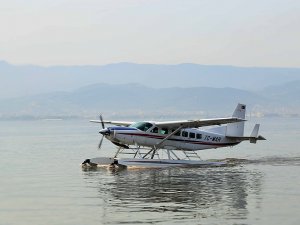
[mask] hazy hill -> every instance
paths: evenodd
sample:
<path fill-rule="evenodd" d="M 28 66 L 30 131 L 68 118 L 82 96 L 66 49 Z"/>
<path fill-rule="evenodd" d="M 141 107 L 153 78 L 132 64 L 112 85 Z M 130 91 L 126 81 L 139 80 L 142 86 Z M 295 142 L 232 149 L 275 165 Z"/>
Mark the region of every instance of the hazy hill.
<path fill-rule="evenodd" d="M 294 82 L 283 84 L 279 86 L 271 86 L 259 91 L 247 91 L 234 88 L 212 88 L 206 87 L 178 88 L 153 88 L 137 84 L 116 85 L 106 84 L 97 84 L 86 86 L 70 92 L 55 92 L 51 93 L 18 98 L 8 99 L 0 101 L 0 111 L 2 118 L 13 117 L 23 117 L 23 116 L 48 118 L 49 117 L 88 117 L 93 118 L 101 112 L 111 117 L 137 117 L 166 116 L 191 118 L 188 116 L 229 116 L 236 104 L 239 102 L 247 104 L 252 113 L 257 115 L 266 114 L 272 115 L 279 114 L 300 115 L 300 81 L 294 81 Z"/>
<path fill-rule="evenodd" d="M 266 87 L 261 93 L 263 95 L 274 101 L 282 102 L 287 106 L 296 106 L 300 105 L 300 80 L 290 82 L 279 85 Z"/>
<path fill-rule="evenodd" d="M 60 91 L 72 91 L 86 85 L 98 83 L 118 84 L 139 83 L 149 87 L 158 88 L 183 87 L 209 87 L 220 88 L 227 87 L 246 90 L 258 90 L 271 85 L 279 85 L 286 82 L 300 79 L 300 68 L 265 68 L 245 67 L 223 66 L 213 66 L 193 64 L 161 65 L 122 63 L 112 64 L 100 66 L 54 66 L 46 67 L 31 65 L 13 65 L 4 61 L 0 61 L 0 98 L 4 98 L 26 96 L 49 92 Z"/>

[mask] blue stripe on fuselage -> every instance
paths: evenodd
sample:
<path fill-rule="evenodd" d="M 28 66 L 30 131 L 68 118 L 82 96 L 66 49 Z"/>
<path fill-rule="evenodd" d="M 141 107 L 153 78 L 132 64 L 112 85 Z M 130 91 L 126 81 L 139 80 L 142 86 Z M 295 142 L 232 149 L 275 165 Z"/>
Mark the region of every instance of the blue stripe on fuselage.
<path fill-rule="evenodd" d="M 127 127 L 109 127 L 109 129 L 113 131 L 114 130 L 122 130 L 120 131 L 125 130 L 137 130 L 137 128 Z"/>

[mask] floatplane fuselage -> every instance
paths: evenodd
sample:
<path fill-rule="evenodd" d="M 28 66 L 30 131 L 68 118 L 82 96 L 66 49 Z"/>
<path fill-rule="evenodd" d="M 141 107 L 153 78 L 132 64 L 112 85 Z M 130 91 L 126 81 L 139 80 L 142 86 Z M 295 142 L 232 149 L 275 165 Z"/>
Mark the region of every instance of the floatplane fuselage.
<path fill-rule="evenodd" d="M 181 160 L 173 151 L 192 152 L 209 149 L 234 146 L 248 139 L 252 143 L 256 143 L 257 140 L 264 140 L 266 139 L 258 134 L 260 124 L 256 124 L 250 136 L 244 136 L 244 125 L 245 121 L 246 105 L 238 104 L 232 116 L 227 118 L 219 118 L 195 120 L 174 121 L 160 122 L 151 121 L 135 122 L 113 121 L 104 121 L 100 115 L 100 120 L 91 120 L 91 122 L 102 123 L 102 128 L 99 133 L 103 135 L 99 145 L 100 149 L 104 137 L 119 147 L 119 148 L 113 159 L 111 164 L 122 162 L 127 165 L 137 162 L 136 157 L 141 158 L 137 161 L 145 164 L 157 164 L 158 160 L 160 165 L 164 163 L 168 165 L 173 164 L 178 162 L 186 164 L 195 164 L 189 160 Z M 122 159 L 117 159 L 121 149 L 133 149 L 137 152 L 132 159 L 128 159 L 123 162 Z M 168 158 L 166 159 L 154 159 L 160 150 L 164 150 L 168 152 Z M 101 163 L 95 159 L 88 159 L 82 164 L 92 164 L 91 161 L 97 162 L 93 164 Z M 118 125 L 105 128 L 104 123 Z M 142 147 L 148 149 L 145 153 L 141 153 L 140 148 Z M 171 156 L 170 151 L 175 157 Z M 202 160 L 199 164 L 203 164 Z"/>
<path fill-rule="evenodd" d="M 160 144 L 159 148 L 163 149 L 180 150 L 190 151 L 201 150 L 223 147 L 233 146 L 240 143 L 242 141 L 236 139 L 228 138 L 220 133 L 208 130 L 202 130 L 199 128 L 186 128 L 179 131 Z M 154 122 L 139 122 L 134 124 L 129 127 L 113 127 L 107 128 L 108 130 L 101 131 L 101 133 L 106 133 L 105 137 L 114 143 L 126 146 L 135 145 L 148 147 L 152 148 L 167 137 L 168 133 L 171 133 L 173 129 L 163 128 L 158 128 Z M 145 131 L 142 129 L 146 128 Z"/>

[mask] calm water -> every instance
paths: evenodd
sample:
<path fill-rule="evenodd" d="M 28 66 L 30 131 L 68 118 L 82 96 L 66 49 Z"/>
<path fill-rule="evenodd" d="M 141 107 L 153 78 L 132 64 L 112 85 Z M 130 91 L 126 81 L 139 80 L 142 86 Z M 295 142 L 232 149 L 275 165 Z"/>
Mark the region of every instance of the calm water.
<path fill-rule="evenodd" d="M 204 159 L 230 159 L 236 166 L 216 168 L 182 168 L 160 169 L 120 170 L 115 171 L 105 169 L 87 170 L 81 169 L 80 164 L 84 159 L 99 156 L 111 156 L 116 150 L 108 141 L 104 143 L 101 151 L 97 151 L 97 145 L 99 140 L 98 127 L 85 121 L 0 121 L 0 183 L 0 225 L 38 224 L 36 225 L 75 224 L 263 224 L 300 224 L 300 119 L 265 119 L 261 121 L 250 121 L 247 131 L 249 134 L 255 122 L 262 123 L 261 132 L 268 140 L 254 145 L 246 142 L 234 148 L 227 148 L 220 150 L 211 150 L 200 152 Z"/>

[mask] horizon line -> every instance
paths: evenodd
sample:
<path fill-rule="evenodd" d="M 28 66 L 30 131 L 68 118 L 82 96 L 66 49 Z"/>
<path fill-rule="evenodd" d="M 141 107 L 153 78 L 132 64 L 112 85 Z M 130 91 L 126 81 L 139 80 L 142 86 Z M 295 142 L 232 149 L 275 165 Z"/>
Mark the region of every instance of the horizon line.
<path fill-rule="evenodd" d="M 257 69 L 255 68 L 264 69 L 300 69 L 300 65 L 299 67 L 295 67 L 269 66 L 242 66 L 238 65 L 222 64 L 205 64 L 190 62 L 174 63 L 148 63 L 128 62 L 124 61 L 107 63 L 105 64 L 58 64 L 46 65 L 27 63 L 12 63 L 9 61 L 2 59 L 1 58 L 0 63 L 1 64 L 6 64 L 11 66 L 24 67 L 32 66 L 45 68 L 58 67 L 103 67 L 112 65 L 125 64 L 135 65 L 156 66 L 171 66 L 190 65 L 194 65 L 208 67 L 226 67 L 252 69 Z"/>

